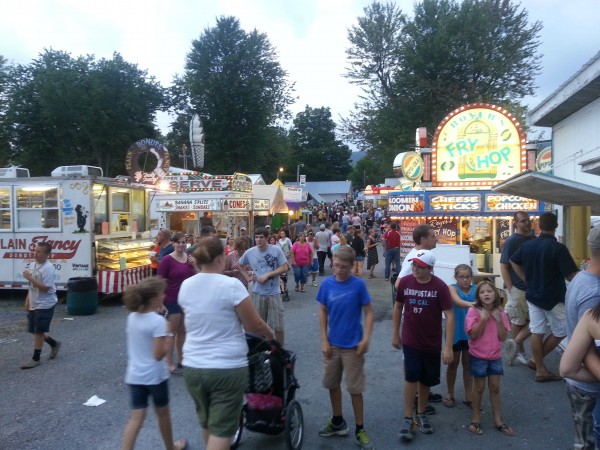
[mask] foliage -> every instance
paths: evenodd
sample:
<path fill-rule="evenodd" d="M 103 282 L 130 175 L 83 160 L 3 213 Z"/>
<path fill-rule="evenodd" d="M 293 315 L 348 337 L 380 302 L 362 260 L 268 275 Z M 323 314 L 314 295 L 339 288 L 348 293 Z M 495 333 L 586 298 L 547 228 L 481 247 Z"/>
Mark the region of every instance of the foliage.
<path fill-rule="evenodd" d="M 296 165 L 305 164 L 301 173 L 306 174 L 308 180 L 331 181 L 347 179 L 351 171 L 350 160 L 350 151 L 349 147 L 336 138 L 335 132 L 336 124 L 332 119 L 330 109 L 325 107 L 313 108 L 306 106 L 305 110 L 297 114 L 289 134 L 290 143 L 293 150 L 293 161 Z"/>
<path fill-rule="evenodd" d="M 102 167 L 106 176 L 113 176 L 124 173 L 124 155 L 127 148 L 138 139 L 160 136 L 153 124 L 155 112 L 164 105 L 163 91 L 159 84 L 134 65 L 127 62 L 116 52 L 111 59 L 96 60 L 93 56 L 72 57 L 64 51 L 46 50 L 28 65 L 16 65 L 8 72 L 6 114 L 3 121 L 8 130 L 11 147 L 3 156 L 4 161 L 29 168 L 32 175 L 48 175 L 53 168 L 61 165 L 80 164 L 96 165 Z"/>
<path fill-rule="evenodd" d="M 187 56 L 185 76 L 175 80 L 174 93 L 174 107 L 178 113 L 191 117 L 193 113 L 198 113 L 203 121 L 206 135 L 205 154 L 205 171 L 212 173 L 232 173 L 236 171 L 275 173 L 277 164 L 268 152 L 274 151 L 277 156 L 284 152 L 275 127 L 277 120 L 289 117 L 288 107 L 293 101 L 291 94 L 294 86 L 287 81 L 287 74 L 277 61 L 277 55 L 266 35 L 255 30 L 248 32 L 241 29 L 239 20 L 233 17 L 219 17 L 214 28 L 206 28 L 198 39 L 192 42 L 192 49 Z"/>
<path fill-rule="evenodd" d="M 523 117 L 525 109 L 521 102 L 524 96 L 533 94 L 535 76 L 540 72 L 540 56 L 537 52 L 541 27 L 539 21 L 529 25 L 527 10 L 509 0 L 465 0 L 460 3 L 452 0 L 423 0 L 415 4 L 413 19 L 409 19 L 392 3 L 382 4 L 375 2 L 365 9 L 365 15 L 347 32 L 350 45 L 346 53 L 350 64 L 346 76 L 364 88 L 364 95 L 355 113 L 343 121 L 344 136 L 368 152 L 367 159 L 384 165 L 386 175 L 392 175 L 392 160 L 398 152 L 407 150 L 413 145 L 415 128 L 425 126 L 431 133 L 447 113 L 462 105 L 475 102 L 487 102 L 504 106 L 518 116 Z"/>

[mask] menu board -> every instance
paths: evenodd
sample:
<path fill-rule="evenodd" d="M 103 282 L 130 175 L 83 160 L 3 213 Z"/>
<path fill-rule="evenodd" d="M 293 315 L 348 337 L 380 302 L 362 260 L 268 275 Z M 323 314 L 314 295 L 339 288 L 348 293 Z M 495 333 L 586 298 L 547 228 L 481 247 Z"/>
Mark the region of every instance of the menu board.
<path fill-rule="evenodd" d="M 401 237 L 400 252 L 401 260 L 403 261 L 410 251 L 414 248 L 415 244 L 413 240 L 412 233 L 415 227 L 419 225 L 420 222 L 417 220 L 402 220 L 400 224 L 400 233 Z"/>
<path fill-rule="evenodd" d="M 501 253 L 502 251 L 505 240 L 511 235 L 510 228 L 510 220 L 502 219 L 496 219 L 496 240 L 495 238 L 496 251 L 497 253 Z"/>
<path fill-rule="evenodd" d="M 427 223 L 433 227 L 438 238 L 438 244 L 457 244 L 458 232 L 458 218 L 447 218 L 445 219 L 430 219 Z"/>

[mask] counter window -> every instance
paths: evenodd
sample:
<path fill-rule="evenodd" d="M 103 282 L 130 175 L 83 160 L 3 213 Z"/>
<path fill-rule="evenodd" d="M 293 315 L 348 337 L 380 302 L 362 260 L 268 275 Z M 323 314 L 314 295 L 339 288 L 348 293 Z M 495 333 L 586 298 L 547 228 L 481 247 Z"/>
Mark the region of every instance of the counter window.
<path fill-rule="evenodd" d="M 111 190 L 112 204 L 112 212 L 130 212 L 130 190 L 126 189 L 118 189 L 114 190 Z"/>
<path fill-rule="evenodd" d="M 27 229 L 54 229 L 58 230 L 60 227 L 59 214 L 58 187 L 53 187 L 42 186 L 38 187 L 16 188 L 17 210 L 17 225 L 20 230 Z"/>
<path fill-rule="evenodd" d="M 108 223 L 108 211 L 107 190 L 107 186 L 99 184 L 94 184 L 93 189 L 94 213 L 94 232 L 97 234 L 103 234 L 102 229 L 102 225 L 104 222 Z"/>
<path fill-rule="evenodd" d="M 10 188 L 0 188 L 0 231 L 5 230 L 12 230 L 11 200 L 11 192 Z"/>

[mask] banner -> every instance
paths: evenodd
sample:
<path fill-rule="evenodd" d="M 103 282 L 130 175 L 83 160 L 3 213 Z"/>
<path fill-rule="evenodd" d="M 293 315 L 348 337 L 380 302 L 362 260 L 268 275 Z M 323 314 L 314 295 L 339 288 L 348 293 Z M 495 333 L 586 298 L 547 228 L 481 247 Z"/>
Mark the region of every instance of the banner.
<path fill-rule="evenodd" d="M 284 186 L 284 200 L 287 202 L 293 202 L 298 203 L 307 201 L 307 192 L 303 191 L 302 187 L 290 186 Z"/>

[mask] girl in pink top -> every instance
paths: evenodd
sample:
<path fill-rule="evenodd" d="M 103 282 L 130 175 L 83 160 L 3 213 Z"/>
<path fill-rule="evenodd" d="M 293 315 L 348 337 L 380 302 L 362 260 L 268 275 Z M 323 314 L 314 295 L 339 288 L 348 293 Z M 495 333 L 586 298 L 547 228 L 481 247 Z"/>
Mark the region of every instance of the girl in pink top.
<path fill-rule="evenodd" d="M 515 436 L 514 431 L 502 421 L 500 409 L 500 378 L 503 374 L 502 355 L 502 343 L 506 338 L 510 328 L 508 318 L 501 306 L 501 298 L 493 283 L 489 281 L 482 281 L 476 288 L 474 305 L 468 310 L 465 322 L 465 330 L 469 337 L 470 370 L 474 380 L 474 387 L 472 409 L 472 421 L 469 426 L 469 430 L 474 434 L 481 435 L 480 413 L 481 401 L 485 388 L 485 382 L 487 378 L 494 423 L 496 429 L 507 436 Z"/>
<path fill-rule="evenodd" d="M 292 265 L 296 286 L 296 292 L 305 292 L 305 285 L 307 281 L 309 267 L 312 262 L 312 247 L 306 242 L 306 236 L 303 232 L 299 237 L 297 242 L 293 244 L 291 249 Z"/>

